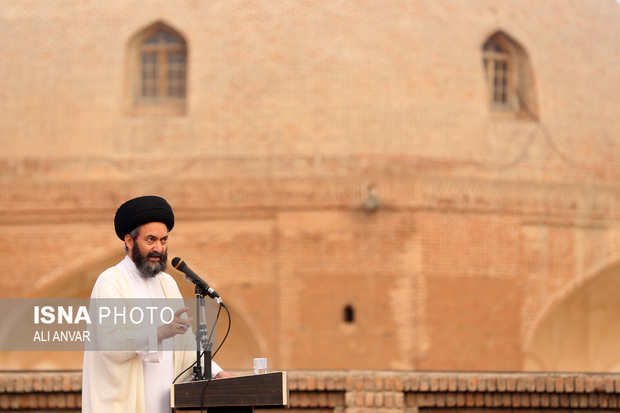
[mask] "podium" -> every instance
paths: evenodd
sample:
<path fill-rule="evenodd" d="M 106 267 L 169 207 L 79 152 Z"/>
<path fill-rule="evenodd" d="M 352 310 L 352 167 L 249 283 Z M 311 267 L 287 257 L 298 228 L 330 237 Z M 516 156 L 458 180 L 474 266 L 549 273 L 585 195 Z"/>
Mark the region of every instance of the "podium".
<path fill-rule="evenodd" d="M 174 384 L 171 390 L 171 405 L 176 412 L 200 411 L 202 406 L 210 413 L 253 413 L 255 408 L 281 408 L 288 407 L 288 398 L 289 394 L 287 376 L 285 372 L 268 373 L 209 380 L 204 380 Z"/>

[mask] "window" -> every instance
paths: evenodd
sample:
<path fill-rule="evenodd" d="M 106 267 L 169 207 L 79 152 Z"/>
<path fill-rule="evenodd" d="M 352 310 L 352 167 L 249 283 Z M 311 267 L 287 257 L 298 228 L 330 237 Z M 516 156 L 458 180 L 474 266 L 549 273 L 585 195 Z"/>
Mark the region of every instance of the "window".
<path fill-rule="evenodd" d="M 187 92 L 187 46 L 182 36 L 171 28 L 161 23 L 157 23 L 135 35 L 129 46 L 128 79 L 130 85 L 127 98 L 129 114 L 180 115 L 185 114 L 185 108 Z"/>
<path fill-rule="evenodd" d="M 186 53 L 184 42 L 179 38 L 163 30 L 159 30 L 147 39 L 141 46 L 140 54 L 141 60 L 140 92 L 137 100 L 153 102 L 181 99 L 185 98 Z"/>
<path fill-rule="evenodd" d="M 344 308 L 343 314 L 343 318 L 346 323 L 351 323 L 355 322 L 355 310 L 353 306 L 351 305 L 346 305 Z"/>
<path fill-rule="evenodd" d="M 496 109 L 517 110 L 519 101 L 516 94 L 516 70 L 514 58 L 510 51 L 509 44 L 498 35 L 490 38 L 483 46 L 483 57 L 484 67 L 489 88 L 489 100 L 492 108 Z"/>
<path fill-rule="evenodd" d="M 488 87 L 488 101 L 492 114 L 501 116 L 508 115 L 520 118 L 533 120 L 538 119 L 538 105 L 531 62 L 527 52 L 520 44 L 502 31 L 498 31 L 486 39 L 482 46 L 483 67 Z"/>

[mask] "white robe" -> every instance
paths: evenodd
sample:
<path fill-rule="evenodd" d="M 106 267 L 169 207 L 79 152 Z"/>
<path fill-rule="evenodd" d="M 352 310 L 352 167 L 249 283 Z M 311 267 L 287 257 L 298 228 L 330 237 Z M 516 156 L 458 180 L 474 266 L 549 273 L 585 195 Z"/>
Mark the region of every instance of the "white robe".
<path fill-rule="evenodd" d="M 195 337 L 189 330 L 186 334 L 178 334 L 172 339 L 164 340 L 164 344 L 173 342 L 175 352 L 165 351 L 161 342 L 156 343 L 156 336 L 135 334 L 132 344 L 133 351 L 84 351 L 84 358 L 82 393 L 82 411 L 87 413 L 92 412 L 132 412 L 141 413 L 170 412 L 170 387 L 172 380 L 196 360 Z M 92 291 L 91 299 L 172 298 L 181 299 L 182 297 L 175 281 L 169 274 L 161 273 L 152 279 L 146 280 L 142 277 L 129 257 L 125 258 L 120 264 L 107 270 L 100 275 Z M 212 375 L 214 376 L 222 370 L 216 363 L 212 361 Z M 186 379 L 193 373 L 191 369 L 178 378 L 177 383 Z"/>

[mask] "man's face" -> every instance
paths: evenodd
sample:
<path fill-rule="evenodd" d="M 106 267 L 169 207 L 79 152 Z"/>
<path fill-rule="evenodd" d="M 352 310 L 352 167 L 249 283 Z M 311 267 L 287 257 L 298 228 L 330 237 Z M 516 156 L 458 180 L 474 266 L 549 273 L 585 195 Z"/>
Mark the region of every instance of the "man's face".
<path fill-rule="evenodd" d="M 158 273 L 165 270 L 167 265 L 167 249 L 168 231 L 165 224 L 157 222 L 142 225 L 139 229 L 139 233 L 135 241 L 127 234 L 125 240 L 130 250 L 130 256 L 139 271 L 144 277 L 149 278 L 156 276 Z"/>

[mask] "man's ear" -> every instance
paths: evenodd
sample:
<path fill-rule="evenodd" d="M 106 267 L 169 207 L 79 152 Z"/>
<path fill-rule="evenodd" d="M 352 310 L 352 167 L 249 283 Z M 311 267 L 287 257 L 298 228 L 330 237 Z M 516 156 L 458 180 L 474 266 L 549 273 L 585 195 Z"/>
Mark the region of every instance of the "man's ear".
<path fill-rule="evenodd" d="M 131 236 L 130 234 L 126 234 L 124 238 L 125 246 L 126 244 L 127 248 L 131 250 L 133 247 L 134 241 Z"/>

